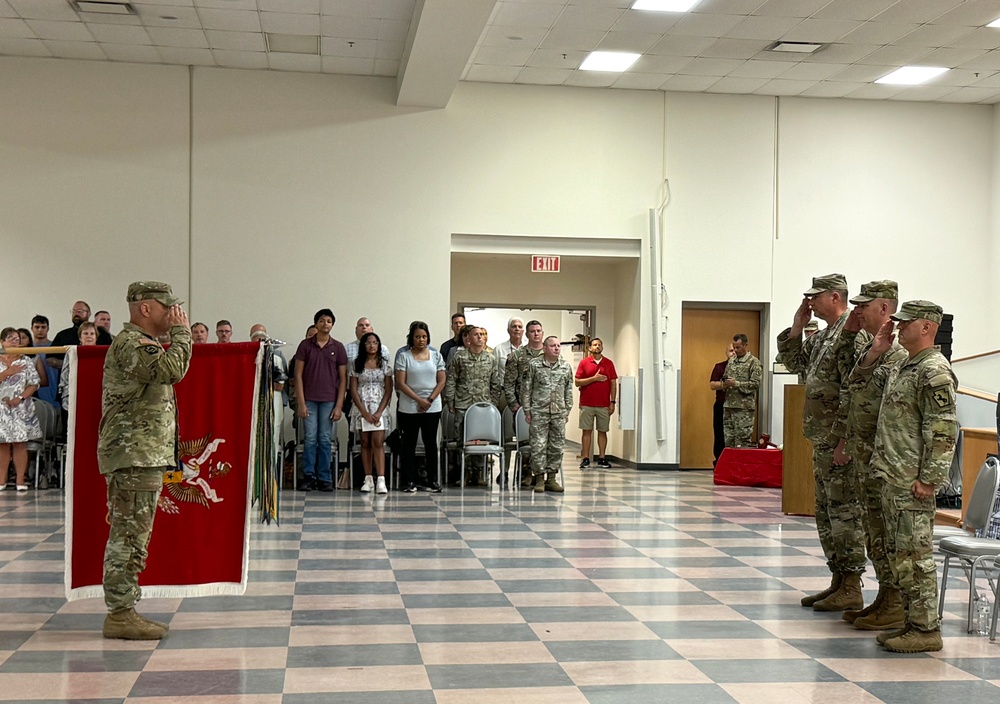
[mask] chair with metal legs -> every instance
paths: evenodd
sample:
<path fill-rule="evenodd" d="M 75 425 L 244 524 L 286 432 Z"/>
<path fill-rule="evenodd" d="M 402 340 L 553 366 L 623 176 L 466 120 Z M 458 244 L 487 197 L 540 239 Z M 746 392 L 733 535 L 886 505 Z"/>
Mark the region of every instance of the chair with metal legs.
<path fill-rule="evenodd" d="M 486 460 L 489 456 L 496 456 L 498 465 L 502 465 L 504 453 L 502 431 L 502 421 L 500 412 L 491 403 L 481 402 L 472 405 L 466 412 L 463 422 L 463 438 L 461 450 L 460 470 L 460 477 L 464 478 L 465 460 L 467 455 L 482 456 L 486 464 L 490 467 L 487 479 L 489 487 L 493 484 L 492 467 Z M 463 489 L 466 482 L 462 481 Z"/>

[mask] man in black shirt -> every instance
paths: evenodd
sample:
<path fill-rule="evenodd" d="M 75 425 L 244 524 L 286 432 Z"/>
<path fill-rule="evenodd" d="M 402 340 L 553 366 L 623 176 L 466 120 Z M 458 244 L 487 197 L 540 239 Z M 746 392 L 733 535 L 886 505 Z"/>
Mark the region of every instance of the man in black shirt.
<path fill-rule="evenodd" d="M 462 331 L 466 324 L 464 313 L 456 313 L 451 316 L 451 327 L 453 334 L 453 338 L 442 344 L 440 351 L 442 358 L 447 361 L 451 350 L 456 347 L 460 347 L 464 346 L 461 335 Z"/>
<path fill-rule="evenodd" d="M 71 318 L 72 326 L 58 332 L 52 342 L 52 346 L 74 346 L 79 344 L 78 329 L 81 324 L 89 320 L 91 312 L 90 306 L 85 301 L 76 301 L 71 311 Z M 62 369 L 64 354 L 48 354 L 45 362 L 53 368 Z M 98 326 L 98 332 L 97 345 L 110 345 L 113 339 L 109 332 Z"/>

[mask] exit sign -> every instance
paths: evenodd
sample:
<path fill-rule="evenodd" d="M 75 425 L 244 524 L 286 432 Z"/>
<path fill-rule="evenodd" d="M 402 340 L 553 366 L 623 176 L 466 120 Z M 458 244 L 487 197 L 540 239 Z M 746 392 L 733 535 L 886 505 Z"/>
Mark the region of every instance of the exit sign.
<path fill-rule="evenodd" d="M 558 273 L 560 270 L 560 256 L 550 256 L 532 255 L 532 272 L 537 273 Z"/>

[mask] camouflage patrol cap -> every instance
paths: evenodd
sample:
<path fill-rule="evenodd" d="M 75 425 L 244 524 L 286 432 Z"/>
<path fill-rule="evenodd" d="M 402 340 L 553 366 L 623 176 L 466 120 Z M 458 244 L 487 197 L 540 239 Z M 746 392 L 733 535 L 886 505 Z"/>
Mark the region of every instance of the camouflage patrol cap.
<path fill-rule="evenodd" d="M 819 330 L 819 325 L 817 320 L 811 320 L 805 325 L 804 330 L 808 332 L 814 332 Z"/>
<path fill-rule="evenodd" d="M 867 303 L 877 299 L 898 300 L 898 286 L 897 282 L 890 280 L 877 280 L 862 285 L 860 294 L 850 299 L 851 304 Z"/>
<path fill-rule="evenodd" d="M 809 296 L 813 296 L 831 290 L 848 290 L 846 277 L 838 272 L 826 275 L 812 278 L 812 287 L 802 295 Z"/>
<path fill-rule="evenodd" d="M 943 321 L 943 308 L 935 303 L 925 300 L 916 300 L 903 303 L 901 309 L 896 313 L 890 316 L 892 320 L 899 322 L 922 319 L 939 324 Z"/>
<path fill-rule="evenodd" d="M 146 300 L 155 300 L 167 306 L 183 303 L 183 301 L 173 295 L 170 285 L 161 282 L 147 281 L 140 281 L 129 284 L 126 301 L 130 303 Z"/>

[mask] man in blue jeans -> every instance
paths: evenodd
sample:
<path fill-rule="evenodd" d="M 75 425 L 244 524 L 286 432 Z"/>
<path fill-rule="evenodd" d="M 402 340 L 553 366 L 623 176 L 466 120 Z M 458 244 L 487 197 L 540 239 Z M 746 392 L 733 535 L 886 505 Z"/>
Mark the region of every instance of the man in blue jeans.
<path fill-rule="evenodd" d="M 336 318 L 330 309 L 321 309 L 313 317 L 318 334 L 302 341 L 295 354 L 295 388 L 298 418 L 304 419 L 303 479 L 299 487 L 305 491 L 316 489 L 327 492 L 333 491 L 333 478 L 331 470 L 333 424 L 341 418 L 345 392 L 348 360 L 345 346 L 330 336 Z"/>

